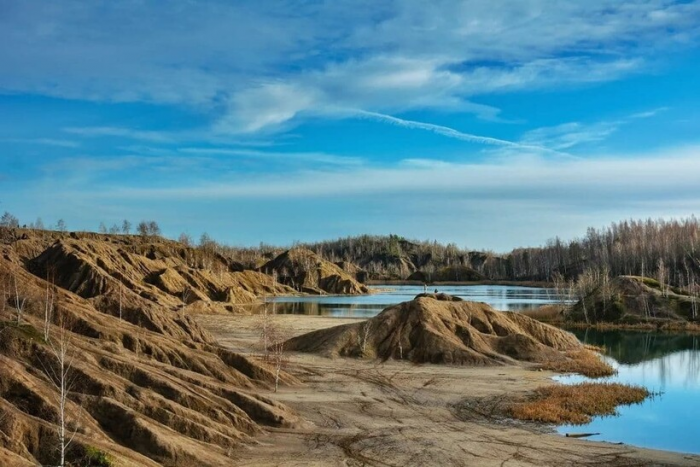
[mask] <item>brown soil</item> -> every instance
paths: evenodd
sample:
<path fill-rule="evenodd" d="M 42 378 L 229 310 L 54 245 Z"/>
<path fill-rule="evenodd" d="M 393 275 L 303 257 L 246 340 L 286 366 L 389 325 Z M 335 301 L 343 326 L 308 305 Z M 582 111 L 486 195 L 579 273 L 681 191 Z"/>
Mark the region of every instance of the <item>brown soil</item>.
<path fill-rule="evenodd" d="M 96 449 L 112 456 L 120 466 L 208 466 L 231 465 L 231 451 L 243 445 L 253 445 L 263 426 L 292 427 L 300 421 L 291 409 L 259 394 L 273 385 L 273 369 L 246 356 L 219 347 L 209 333 L 186 314 L 180 296 L 182 279 L 201 295 L 220 293 L 228 287 L 244 290 L 246 281 L 256 290 L 282 291 L 286 288 L 274 284 L 270 278 L 258 280 L 259 273 L 215 271 L 200 268 L 188 254 L 199 254 L 194 250 L 182 250 L 185 256 L 173 253 L 178 246 L 168 241 L 148 243 L 136 237 L 60 236 L 24 234 L 0 246 L 0 465 L 56 465 L 58 402 L 56 385 L 46 376 L 57 363 L 50 344 L 55 344 L 62 328 L 68 329 L 74 384 L 68 396 L 68 432 L 77 434 L 68 456 L 69 462 L 84 462 L 88 452 Z M 48 291 L 55 296 L 55 311 L 51 320 L 49 341 L 43 335 L 45 298 Z M 15 325 L 17 295 L 25 305 L 21 325 Z M 119 287 L 122 291 L 123 320 L 118 319 Z M 299 384 L 296 379 L 283 372 L 283 384 Z M 43 280 L 48 271 L 56 287 Z"/>
<path fill-rule="evenodd" d="M 333 294 L 361 294 L 368 293 L 368 289 L 357 281 L 354 276 L 345 271 L 335 264 L 325 260 L 311 251 L 303 248 L 296 248 L 283 253 L 260 268 L 262 272 L 276 276 L 280 282 L 302 292 L 318 294 L 328 293 Z"/>
<path fill-rule="evenodd" d="M 391 360 L 381 363 L 364 359 L 326 358 L 307 353 L 290 353 L 290 372 L 302 381 L 301 385 L 281 389 L 274 397 L 293 409 L 309 423 L 301 429 L 267 429 L 267 433 L 257 438 L 261 444 L 254 449 L 241 449 L 234 452 L 235 466 L 412 466 L 441 465 L 498 467 L 623 466 L 700 466 L 700 456 L 686 455 L 564 437 L 546 432 L 538 425 L 501 420 L 481 411 L 470 410 L 464 399 L 509 401 L 526 396 L 538 387 L 552 384 L 550 371 L 534 371 L 520 364 L 480 367 L 422 364 Z M 225 346 L 233 350 L 252 348 L 257 340 L 255 316 L 208 316 L 196 318 Z M 354 319 L 283 315 L 275 318 L 284 326 L 302 334 L 343 324 L 352 325 L 361 321 Z"/>

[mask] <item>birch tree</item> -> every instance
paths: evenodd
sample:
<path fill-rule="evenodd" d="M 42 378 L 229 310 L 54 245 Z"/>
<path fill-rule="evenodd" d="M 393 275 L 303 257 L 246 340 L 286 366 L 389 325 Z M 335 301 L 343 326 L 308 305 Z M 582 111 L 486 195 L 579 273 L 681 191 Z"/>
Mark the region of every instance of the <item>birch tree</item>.
<path fill-rule="evenodd" d="M 66 455 L 72 443 L 77 432 L 80 413 L 74 414 L 74 428 L 71 433 L 68 419 L 69 415 L 68 405 L 69 401 L 69 395 L 76 383 L 76 376 L 73 370 L 77 350 L 72 341 L 70 332 L 66 327 L 65 321 L 63 321 L 54 338 L 49 341 L 49 349 L 52 362 L 42 361 L 42 365 L 45 373 L 56 390 L 55 398 L 58 408 L 58 419 L 56 429 L 58 440 L 59 460 L 57 467 L 66 467 Z"/>

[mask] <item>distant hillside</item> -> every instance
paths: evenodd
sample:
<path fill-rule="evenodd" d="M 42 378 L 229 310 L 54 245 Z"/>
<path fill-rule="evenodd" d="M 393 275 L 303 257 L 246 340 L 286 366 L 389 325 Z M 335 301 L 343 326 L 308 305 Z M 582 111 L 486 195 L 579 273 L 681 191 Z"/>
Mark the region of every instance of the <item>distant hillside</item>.
<path fill-rule="evenodd" d="M 376 280 L 413 280 L 429 282 L 447 280 L 478 280 L 484 278 L 471 265 L 482 266 L 485 260 L 482 253 L 469 252 L 461 250 L 452 244 L 446 246 L 433 242 L 423 242 L 411 241 L 397 235 L 381 236 L 370 236 L 364 235 L 336 240 L 305 245 L 310 249 L 326 259 L 335 262 L 347 262 L 355 264 L 365 271 L 367 279 Z"/>
<path fill-rule="evenodd" d="M 311 251 L 301 248 L 295 248 L 281 254 L 261 267 L 260 271 L 273 276 L 280 282 L 300 292 L 316 294 L 326 293 L 337 294 L 360 294 L 367 293 L 368 289 L 357 281 L 354 277 L 335 264 L 325 260 Z"/>
<path fill-rule="evenodd" d="M 576 279 L 587 270 L 606 270 L 610 276 L 631 275 L 654 277 L 661 273 L 665 281 L 676 286 L 694 288 L 700 281 L 700 222 L 694 217 L 680 220 L 633 220 L 616 223 L 602 229 L 589 228 L 581 238 L 564 241 L 556 237 L 539 247 L 519 248 L 500 254 L 487 251 L 476 251 L 458 247 L 454 244 L 443 245 L 436 242 L 409 240 L 398 235 L 378 236 L 363 235 L 303 245 L 332 262 L 347 261 L 356 264 L 368 272 L 368 278 L 376 280 L 404 280 L 412 276 L 419 280 L 453 280 L 442 278 L 450 275 L 448 271 L 461 271 L 460 276 L 482 277 L 488 280 L 529 281 L 553 281 L 557 276 L 567 281 Z"/>

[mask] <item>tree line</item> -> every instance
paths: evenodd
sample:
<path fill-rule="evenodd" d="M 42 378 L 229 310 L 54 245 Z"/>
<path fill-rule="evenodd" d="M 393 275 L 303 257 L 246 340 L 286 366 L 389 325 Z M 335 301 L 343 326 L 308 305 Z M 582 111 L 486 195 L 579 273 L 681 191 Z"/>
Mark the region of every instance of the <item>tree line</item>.
<path fill-rule="evenodd" d="M 397 274 L 402 262 L 408 260 L 419 270 L 425 271 L 454 266 L 470 267 L 490 280 L 504 280 L 553 281 L 556 275 L 568 280 L 576 279 L 588 270 L 605 271 L 611 276 L 632 275 L 662 278 L 665 283 L 683 287 L 700 274 L 700 222 L 693 216 L 681 220 L 625 220 L 601 229 L 589 228 L 584 236 L 567 241 L 556 237 L 546 242 L 545 246 L 530 248 L 517 248 L 504 254 L 460 248 L 453 244 L 442 245 L 436 242 L 408 240 L 395 235 L 383 236 L 362 235 L 304 245 L 331 261 L 349 261 L 364 267 L 372 274 Z"/>
<path fill-rule="evenodd" d="M 360 235 L 312 243 L 296 243 L 291 246 L 308 248 L 327 260 L 335 263 L 350 262 L 359 266 L 369 273 L 370 278 L 406 279 L 414 271 L 432 273 L 443 268 L 459 266 L 472 269 L 488 280 L 533 281 L 576 280 L 588 270 L 604 271 L 611 276 L 630 275 L 660 278 L 662 282 L 677 286 L 686 286 L 700 276 L 700 223 L 696 217 L 692 216 L 684 219 L 625 220 L 600 229 L 591 228 L 581 237 L 566 241 L 556 237 L 539 247 L 517 248 L 507 253 L 461 248 L 453 243 L 441 244 L 436 241 L 410 240 L 397 235 Z M 254 247 L 236 247 L 217 242 L 204 232 L 197 243 L 189 234 L 182 233 L 177 240 L 185 246 L 198 247 L 203 251 L 239 263 L 241 268 L 257 268 L 287 248 L 264 244 Z M 161 236 L 160 225 L 154 221 L 141 221 L 133 231 L 131 221 L 125 220 L 121 223 L 108 227 L 102 222 L 97 230 L 102 233 L 131 235 L 132 233 L 146 237 Z M 0 227 L 19 228 L 19 219 L 6 211 L 0 219 Z M 66 232 L 66 223 L 59 219 L 54 229 Z M 43 229 L 44 225 L 40 218 L 27 228 Z"/>

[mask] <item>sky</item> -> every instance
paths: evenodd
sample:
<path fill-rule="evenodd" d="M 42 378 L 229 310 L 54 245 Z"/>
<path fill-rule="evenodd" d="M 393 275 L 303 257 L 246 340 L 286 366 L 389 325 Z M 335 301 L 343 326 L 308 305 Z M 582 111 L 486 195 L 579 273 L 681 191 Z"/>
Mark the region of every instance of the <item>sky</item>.
<path fill-rule="evenodd" d="M 453 242 L 464 248 L 506 251 L 518 246 L 537 246 L 556 236 L 567 240 L 585 234 L 586 229 L 630 218 L 682 218 L 700 212 L 700 1 L 633 0 L 405 1 L 362 0 L 221 2 L 177 1 L 0 1 L 0 211 L 9 211 L 27 224 L 40 217 L 48 227 L 63 219 L 70 230 L 97 230 L 98 225 L 156 220 L 167 237 L 187 233 L 196 239 L 203 232 L 228 245 L 287 244 L 362 234 L 398 234 L 410 238 Z"/>

